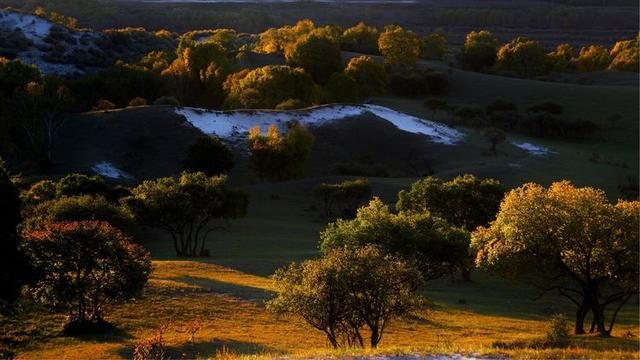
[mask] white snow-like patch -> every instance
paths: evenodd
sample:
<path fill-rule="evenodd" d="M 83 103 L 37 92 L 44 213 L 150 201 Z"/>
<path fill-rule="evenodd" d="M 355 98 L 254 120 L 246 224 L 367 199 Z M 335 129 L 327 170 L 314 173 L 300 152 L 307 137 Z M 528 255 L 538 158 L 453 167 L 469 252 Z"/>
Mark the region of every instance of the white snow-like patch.
<path fill-rule="evenodd" d="M 51 22 L 47 20 L 37 16 L 29 14 L 17 12 L 4 11 L 0 13 L 0 28 L 4 28 L 10 30 L 20 29 L 26 37 L 37 45 L 43 43 L 44 39 L 48 36 L 52 26 Z"/>
<path fill-rule="evenodd" d="M 319 126 L 330 122 L 364 114 L 370 113 L 393 124 L 401 130 L 426 136 L 433 142 L 448 145 L 454 145 L 464 137 L 463 133 L 447 126 L 433 121 L 423 119 L 406 114 L 381 106 L 365 104 L 366 105 L 328 105 L 299 110 L 283 111 L 255 110 L 218 111 L 189 108 L 176 108 L 174 112 L 185 117 L 187 121 L 205 133 L 223 138 L 232 139 L 246 136 L 250 128 L 258 126 L 264 131 L 271 125 L 279 125 L 284 131 L 286 122 L 295 120 L 302 124 Z"/>
<path fill-rule="evenodd" d="M 541 146 L 526 142 L 511 141 L 511 144 L 520 149 L 525 151 L 534 156 L 546 156 L 552 154 L 558 154 L 546 147 Z"/>
<path fill-rule="evenodd" d="M 131 176 L 119 169 L 109 162 L 104 161 L 99 163 L 98 163 L 91 168 L 97 174 L 107 178 L 114 179 L 128 179 L 132 178 Z"/>

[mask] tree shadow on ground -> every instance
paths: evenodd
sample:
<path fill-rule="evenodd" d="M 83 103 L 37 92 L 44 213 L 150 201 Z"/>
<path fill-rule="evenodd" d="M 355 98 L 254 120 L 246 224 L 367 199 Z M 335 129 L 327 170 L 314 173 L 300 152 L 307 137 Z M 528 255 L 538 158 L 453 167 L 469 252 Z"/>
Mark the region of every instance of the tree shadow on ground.
<path fill-rule="evenodd" d="M 256 301 L 260 302 L 269 299 L 273 297 L 273 292 L 256 287 L 225 282 L 207 278 L 187 276 L 177 277 L 168 278 L 171 280 L 186 283 L 184 284 L 195 285 L 204 288 L 212 292 L 223 294 L 227 294 L 243 300 Z"/>
<path fill-rule="evenodd" d="M 246 355 L 274 354 L 280 352 L 272 348 L 256 343 L 231 340 L 212 339 L 208 341 L 185 342 L 177 345 L 169 346 L 165 348 L 165 359 L 182 359 L 213 358 L 223 356 L 236 357 Z M 128 346 L 117 350 L 116 353 L 119 357 L 129 359 L 133 357 L 134 344 L 129 344 Z"/>
<path fill-rule="evenodd" d="M 104 330 L 98 332 L 82 334 L 66 334 L 63 332 L 60 333 L 59 337 L 66 337 L 75 339 L 80 341 L 102 343 L 118 343 L 134 338 L 130 333 L 123 329 L 119 328 L 114 324 L 109 324 L 108 328 Z"/>

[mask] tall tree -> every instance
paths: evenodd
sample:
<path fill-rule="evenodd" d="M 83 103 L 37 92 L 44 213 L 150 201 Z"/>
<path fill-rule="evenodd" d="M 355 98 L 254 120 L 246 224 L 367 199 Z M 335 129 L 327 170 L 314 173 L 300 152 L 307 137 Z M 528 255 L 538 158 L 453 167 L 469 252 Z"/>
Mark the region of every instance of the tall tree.
<path fill-rule="evenodd" d="M 380 35 L 378 43 L 380 53 L 384 56 L 384 63 L 390 65 L 395 65 L 414 66 L 422 52 L 422 40 L 413 32 L 396 25 L 390 25 L 385 27 L 385 31 Z"/>
<path fill-rule="evenodd" d="M 566 181 L 553 183 L 548 189 L 532 182 L 512 191 L 504 198 L 496 219 L 489 227 L 481 227 L 473 235 L 473 246 L 478 250 L 476 262 L 479 266 L 511 275 L 525 274 L 545 291 L 556 291 L 567 298 L 576 305 L 575 333 L 584 334 L 584 318 L 591 310 L 596 327 L 601 335 L 608 336 L 611 332 L 619 310 L 631 297 L 638 296 L 639 252 L 640 201 L 620 201 L 615 205 L 610 204 L 603 191 L 588 187 L 578 188 Z M 614 303 L 616 307 L 612 313 L 607 327 L 604 310 Z"/>

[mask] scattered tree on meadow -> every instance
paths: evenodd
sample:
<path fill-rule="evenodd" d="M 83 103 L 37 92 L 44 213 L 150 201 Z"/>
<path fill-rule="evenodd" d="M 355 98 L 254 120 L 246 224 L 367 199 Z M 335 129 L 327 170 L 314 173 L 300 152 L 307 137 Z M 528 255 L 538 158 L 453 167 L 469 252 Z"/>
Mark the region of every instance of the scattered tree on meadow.
<path fill-rule="evenodd" d="M 446 54 L 447 50 L 447 39 L 444 35 L 440 33 L 435 32 L 431 33 L 424 37 L 423 41 L 422 52 L 422 57 L 428 59 L 435 59 L 440 60 L 444 58 Z"/>
<path fill-rule="evenodd" d="M 432 119 L 435 120 L 436 113 L 439 111 L 445 111 L 445 112 L 449 110 L 449 106 L 447 102 L 444 100 L 436 98 L 429 98 L 424 101 L 424 106 L 429 109 L 432 113 Z"/>
<path fill-rule="evenodd" d="M 485 30 L 480 31 L 473 31 L 467 34 L 460 56 L 460 60 L 466 68 L 477 71 L 493 66 L 496 60 L 497 54 L 497 42 L 493 34 Z"/>
<path fill-rule="evenodd" d="M 547 54 L 547 60 L 548 68 L 552 71 L 564 72 L 568 70 L 570 64 L 573 57 L 573 48 L 567 43 L 558 45 L 554 51 Z"/>
<path fill-rule="evenodd" d="M 272 109 L 285 100 L 296 99 L 310 105 L 318 92 L 312 79 L 303 69 L 280 65 L 270 65 L 252 70 L 246 70 L 230 75 L 224 83 L 224 87 L 229 95 L 225 103 L 225 108 L 261 108 Z"/>
<path fill-rule="evenodd" d="M 541 75 L 547 72 L 547 56 L 544 50 L 538 41 L 533 40 L 522 37 L 519 37 L 504 45 L 498 50 L 496 63 L 499 68 L 509 71 L 512 71 L 519 75 L 526 76 L 536 76 Z"/>
<path fill-rule="evenodd" d="M 177 256 L 191 257 L 207 255 L 208 250 L 205 246 L 208 235 L 219 227 L 214 224 L 215 220 L 236 218 L 244 216 L 246 212 L 248 201 L 247 193 L 227 188 L 225 176 L 213 177 L 208 177 L 203 173 L 184 173 L 178 178 L 162 178 L 144 182 L 132 190 L 132 195 L 122 200 L 124 206 L 140 224 L 158 228 L 166 231 L 171 235 Z"/>
<path fill-rule="evenodd" d="M 24 247 L 34 267 L 37 277 L 30 289 L 35 298 L 49 304 L 66 308 L 68 317 L 65 327 L 66 332 L 81 334 L 104 325 L 104 313 L 106 305 L 127 300 L 140 293 L 147 281 L 151 272 L 151 264 L 149 253 L 142 247 L 131 242 L 129 238 L 107 223 L 94 221 L 48 224 L 44 229 L 25 232 Z"/>
<path fill-rule="evenodd" d="M 313 33 L 299 39 L 290 47 L 285 52 L 285 56 L 288 66 L 303 68 L 317 83 L 324 84 L 328 81 L 331 75 L 342 70 L 341 50 L 338 42 L 328 37 L 317 35 Z"/>
<path fill-rule="evenodd" d="M 186 172 L 202 172 L 209 176 L 221 175 L 229 172 L 234 166 L 234 161 L 233 154 L 225 145 L 222 141 L 217 138 L 208 136 L 199 138 L 188 148 L 186 156 L 183 162 L 183 167 Z"/>
<path fill-rule="evenodd" d="M 429 212 L 433 215 L 444 219 L 449 223 L 470 233 L 480 226 L 486 226 L 494 219 L 504 195 L 504 189 L 496 179 L 479 179 L 472 175 L 457 176 L 449 182 L 432 176 L 413 183 L 410 190 L 403 190 L 398 194 L 399 199 L 396 205 L 397 211 L 417 213 Z M 467 259 L 462 268 L 463 279 L 469 282 L 471 270 L 473 266 L 473 259 Z"/>
<path fill-rule="evenodd" d="M 385 31 L 380 35 L 378 43 L 379 51 L 383 55 L 385 64 L 390 65 L 396 65 L 413 66 L 420 57 L 422 50 L 422 40 L 413 32 L 396 25 L 389 25 L 385 27 Z"/>
<path fill-rule="evenodd" d="M 267 306 L 274 312 L 301 316 L 310 325 L 324 332 L 334 348 L 341 347 L 364 346 L 362 328 L 366 327 L 370 336 L 369 343 L 372 348 L 377 347 L 390 320 L 394 317 L 406 315 L 420 303 L 414 292 L 421 284 L 421 277 L 419 272 L 402 259 L 386 254 L 374 245 L 351 249 L 335 249 L 318 260 L 309 260 L 300 264 L 294 263 L 285 268 L 278 270 L 274 276 L 276 286 L 278 290 L 276 298 L 270 301 Z"/>
<path fill-rule="evenodd" d="M 310 155 L 314 140 L 313 135 L 304 127 L 298 124 L 294 123 L 289 125 L 286 134 L 283 136 L 276 125 L 271 125 L 266 133 L 262 133 L 260 127 L 250 128 L 248 143 L 251 154 L 249 161 L 251 169 L 262 179 L 273 181 L 281 181 L 303 175 L 305 162 Z"/>
<path fill-rule="evenodd" d="M 510 101 L 504 99 L 498 98 L 485 107 L 485 113 L 490 124 L 496 127 L 514 129 L 516 128 L 520 119 L 518 112 L 518 108 L 516 104 Z"/>
<path fill-rule="evenodd" d="M 593 45 L 582 48 L 576 61 L 578 72 L 588 72 L 601 71 L 607 69 L 607 68 L 611 62 L 611 57 L 608 49 L 600 45 Z"/>
<path fill-rule="evenodd" d="M 344 71 L 345 74 L 356 82 L 361 96 L 370 96 L 379 95 L 383 93 L 388 83 L 388 75 L 383 65 L 372 58 L 367 56 L 359 56 L 351 59 Z"/>
<path fill-rule="evenodd" d="M 491 146 L 490 151 L 495 154 L 497 151 L 496 146 L 506 140 L 506 134 L 501 129 L 494 127 L 485 128 L 483 133 L 486 139 L 490 142 Z"/>
<path fill-rule="evenodd" d="M 374 54 L 378 53 L 378 40 L 380 35 L 378 31 L 375 27 L 369 26 L 361 22 L 356 25 L 345 30 L 342 35 L 341 44 L 342 48 L 348 51 L 370 54 Z"/>
<path fill-rule="evenodd" d="M 17 228 L 21 221 L 21 204 L 17 189 L 11 180 L 3 162 L 0 159 L 0 269 L 0 310 L 3 310 L 5 304 L 10 304 L 20 296 L 21 289 L 25 281 L 28 277 L 28 264 L 22 251 L 19 249 L 20 239 Z"/>
<path fill-rule="evenodd" d="M 355 218 L 351 220 L 338 219 L 335 223 L 331 223 L 321 234 L 321 252 L 327 253 L 334 249 L 345 247 L 355 248 L 369 244 L 379 246 L 390 253 L 402 256 L 409 262 L 414 262 L 421 272 L 426 281 L 434 280 L 453 271 L 460 266 L 468 254 L 469 242 L 469 234 L 464 230 L 454 227 L 441 218 L 434 216 L 427 212 L 416 213 L 402 212 L 394 214 L 378 198 L 374 198 L 368 205 L 359 209 Z"/>
<path fill-rule="evenodd" d="M 496 219 L 488 228 L 482 227 L 473 234 L 473 247 L 478 250 L 476 262 L 481 267 L 495 270 L 508 275 L 525 274 L 545 291 L 556 291 L 567 298 L 577 306 L 575 329 L 576 334 L 584 333 L 584 318 L 591 310 L 598 332 L 602 335 L 610 335 L 620 308 L 631 298 L 638 295 L 638 281 L 639 271 L 638 260 L 639 246 L 638 229 L 640 217 L 640 201 L 628 202 L 620 200 L 616 205 L 610 204 L 604 192 L 593 188 L 577 188 L 567 181 L 553 183 L 549 188 L 531 183 L 509 192 L 504 199 Z M 614 304 L 618 305 L 611 314 L 608 328 L 605 322 L 605 308 Z"/>
<path fill-rule="evenodd" d="M 333 73 L 324 87 L 324 101 L 331 103 L 356 103 L 361 97 L 361 90 L 358 83 L 351 77 L 342 72 L 338 73 Z"/>
<path fill-rule="evenodd" d="M 330 184 L 324 183 L 318 186 L 314 191 L 316 196 L 322 200 L 323 206 L 323 216 L 330 218 L 336 215 L 343 219 L 347 219 L 355 217 L 358 208 L 364 204 L 371 198 L 372 191 L 370 183 L 367 179 L 357 179 L 344 181 L 340 183 Z"/>

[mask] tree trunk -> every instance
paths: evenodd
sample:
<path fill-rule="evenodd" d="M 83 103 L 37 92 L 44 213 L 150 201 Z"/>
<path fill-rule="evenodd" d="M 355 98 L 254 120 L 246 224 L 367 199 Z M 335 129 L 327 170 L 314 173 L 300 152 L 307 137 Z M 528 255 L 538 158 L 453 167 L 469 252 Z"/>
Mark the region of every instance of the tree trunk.
<path fill-rule="evenodd" d="M 377 326 L 373 326 L 372 328 L 371 326 L 371 337 L 370 342 L 371 348 L 376 348 L 380 339 L 379 330 Z"/>
<path fill-rule="evenodd" d="M 471 269 L 467 267 L 463 267 L 461 271 L 462 280 L 465 282 L 472 282 L 471 275 Z"/>
<path fill-rule="evenodd" d="M 594 319 L 596 324 L 596 328 L 600 336 L 607 337 L 610 335 L 605 326 L 604 317 L 604 309 L 601 305 L 596 305 L 591 308 L 593 309 L 592 310 L 594 315 Z"/>
<path fill-rule="evenodd" d="M 584 326 L 584 322 L 585 318 L 589 311 L 589 309 L 588 304 L 587 306 L 585 302 L 583 302 L 583 306 L 579 307 L 576 313 L 575 329 L 574 332 L 576 334 L 583 334 L 585 333 Z"/>

